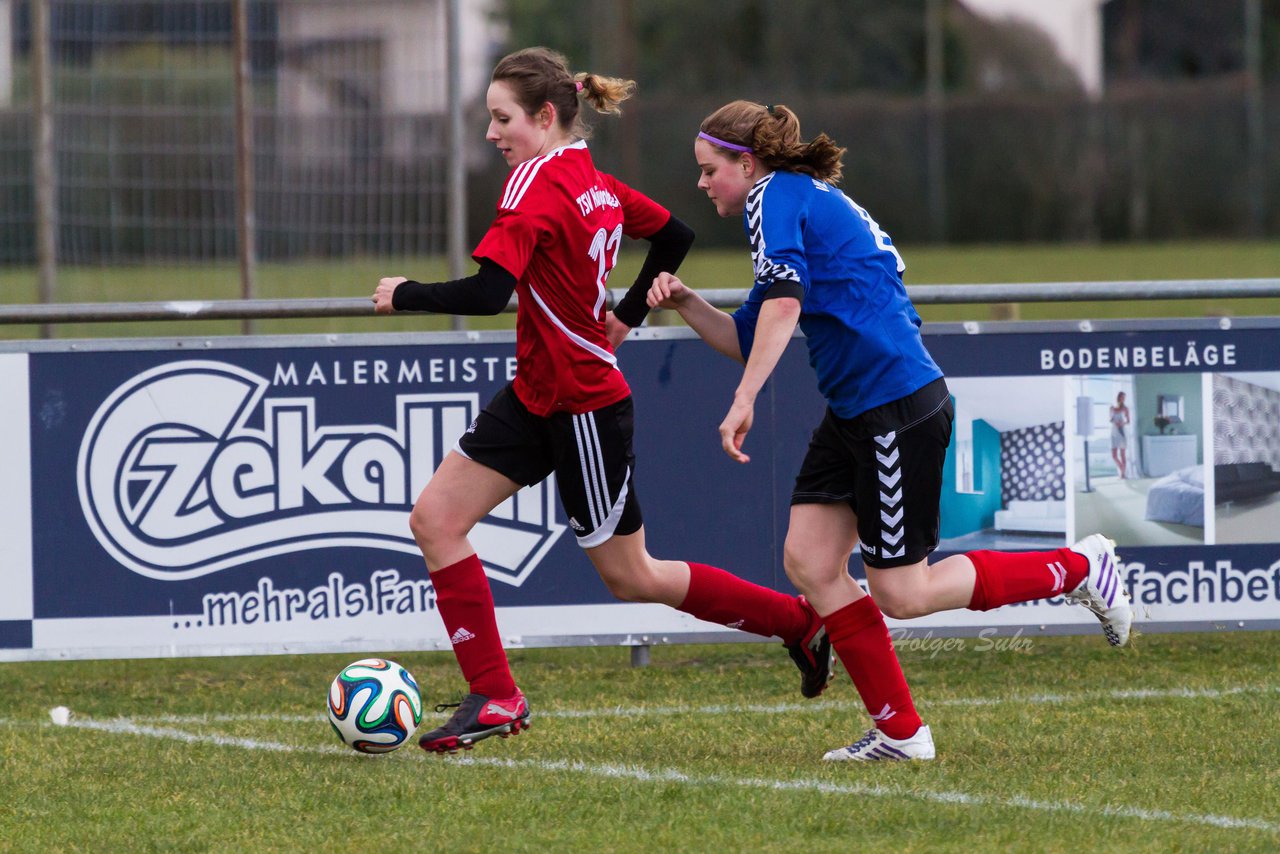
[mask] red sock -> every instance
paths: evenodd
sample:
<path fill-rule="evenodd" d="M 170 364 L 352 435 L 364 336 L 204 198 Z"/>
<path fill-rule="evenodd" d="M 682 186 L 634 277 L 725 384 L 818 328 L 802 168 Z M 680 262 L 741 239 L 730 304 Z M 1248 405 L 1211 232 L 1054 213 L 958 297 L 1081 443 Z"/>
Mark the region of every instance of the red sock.
<path fill-rule="evenodd" d="M 492 594 L 480 560 L 473 554 L 459 562 L 430 573 L 436 596 L 436 606 L 450 635 L 454 653 L 472 692 L 495 698 L 508 698 L 515 694 L 516 689 L 497 627 Z"/>
<path fill-rule="evenodd" d="M 865 706 L 880 730 L 891 738 L 902 739 L 914 735 L 923 722 L 915 710 L 909 689 L 881 611 L 870 596 L 865 596 L 825 617 L 824 622 L 834 649 L 848 672 Z"/>
<path fill-rule="evenodd" d="M 690 579 L 688 593 L 678 609 L 697 618 L 766 637 L 779 636 L 785 643 L 793 644 L 803 639 L 812 618 L 800 604 L 798 598 L 754 584 L 716 567 L 690 562 Z"/>
<path fill-rule="evenodd" d="M 968 608 L 972 610 L 989 610 L 1008 604 L 1046 598 L 1072 590 L 1083 580 L 1088 571 L 1088 559 L 1066 547 L 1052 551 L 1011 553 L 992 551 L 977 551 L 966 553 L 975 566 L 976 575 L 974 591 Z"/>

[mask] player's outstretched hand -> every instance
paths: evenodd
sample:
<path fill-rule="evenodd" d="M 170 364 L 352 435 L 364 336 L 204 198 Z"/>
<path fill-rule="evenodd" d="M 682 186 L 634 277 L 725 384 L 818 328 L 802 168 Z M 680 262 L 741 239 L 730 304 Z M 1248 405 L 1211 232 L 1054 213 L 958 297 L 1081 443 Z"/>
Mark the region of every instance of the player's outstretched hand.
<path fill-rule="evenodd" d="M 679 278 L 670 273 L 664 272 L 656 276 L 646 298 L 649 308 L 677 309 L 692 293 Z"/>
<path fill-rule="evenodd" d="M 376 314 L 392 314 L 395 310 L 393 306 L 393 295 L 397 285 L 407 281 L 407 277 L 390 277 L 381 279 L 371 298 L 374 304 Z"/>

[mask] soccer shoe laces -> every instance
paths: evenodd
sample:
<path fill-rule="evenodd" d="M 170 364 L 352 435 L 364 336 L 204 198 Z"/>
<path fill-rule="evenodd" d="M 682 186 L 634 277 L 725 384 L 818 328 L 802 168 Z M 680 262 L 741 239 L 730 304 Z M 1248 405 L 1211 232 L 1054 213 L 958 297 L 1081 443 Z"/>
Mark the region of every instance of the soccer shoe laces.
<path fill-rule="evenodd" d="M 857 741 L 848 748 L 851 753 L 855 753 L 874 742 L 879 736 L 878 730 L 873 728 L 869 730 Z"/>
<path fill-rule="evenodd" d="M 436 704 L 435 711 L 440 713 L 450 709 L 455 710 L 450 717 L 440 728 L 446 731 L 460 731 L 465 730 L 468 722 L 473 716 L 476 705 L 485 699 L 473 694 L 457 702 Z M 473 696 L 478 699 L 467 703 Z"/>
<path fill-rule="evenodd" d="M 457 709 L 444 725 L 444 729 L 453 726 L 463 726 L 479 713 L 479 708 L 490 699 L 480 694 L 471 693 L 457 702 L 436 704 L 435 711 L 439 713 L 449 709 Z"/>

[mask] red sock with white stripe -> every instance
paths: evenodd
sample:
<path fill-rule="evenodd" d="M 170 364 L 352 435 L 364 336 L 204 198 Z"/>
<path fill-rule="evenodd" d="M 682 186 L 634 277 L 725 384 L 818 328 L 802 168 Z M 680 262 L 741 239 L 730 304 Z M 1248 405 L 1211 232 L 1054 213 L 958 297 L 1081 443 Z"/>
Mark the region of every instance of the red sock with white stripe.
<path fill-rule="evenodd" d="M 804 638 L 811 620 L 809 613 L 802 607 L 798 598 L 754 584 L 716 567 L 689 562 L 690 574 L 689 589 L 678 609 L 699 619 L 739 629 L 743 631 L 767 637 L 778 636 L 787 644 L 795 644 Z"/>
<path fill-rule="evenodd" d="M 905 739 L 915 734 L 922 722 L 914 707 L 913 700 L 881 611 L 870 596 L 865 596 L 823 618 L 832 645 L 853 682 L 867 710 L 880 730 L 890 738 Z"/>
<path fill-rule="evenodd" d="M 454 652 L 471 692 L 498 699 L 505 699 L 514 696 L 516 689 L 497 627 L 491 589 L 478 556 L 473 554 L 459 562 L 429 573 L 436 593 L 436 606 L 449 634 Z"/>
<path fill-rule="evenodd" d="M 968 608 L 972 610 L 988 610 L 1009 604 L 1046 598 L 1074 590 L 1084 579 L 1090 566 L 1087 558 L 1067 548 L 1041 552 L 1017 552 L 977 551 L 966 553 L 976 569 L 974 590 Z"/>

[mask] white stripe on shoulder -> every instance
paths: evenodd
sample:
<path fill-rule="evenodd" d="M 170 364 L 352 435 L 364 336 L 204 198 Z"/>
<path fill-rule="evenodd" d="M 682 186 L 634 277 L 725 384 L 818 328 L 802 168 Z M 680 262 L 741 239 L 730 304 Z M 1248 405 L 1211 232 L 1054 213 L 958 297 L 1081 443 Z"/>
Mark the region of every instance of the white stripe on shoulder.
<path fill-rule="evenodd" d="M 500 207 L 509 210 L 517 207 L 542 167 L 553 158 L 558 156 L 569 150 L 586 149 L 586 142 L 582 139 L 568 145 L 559 147 L 544 155 L 529 160 L 517 167 L 517 174 L 514 174 L 509 182 Z"/>
<path fill-rule="evenodd" d="M 503 197 L 499 207 L 505 209 L 510 207 L 510 201 L 514 193 L 515 188 L 519 186 L 523 183 L 525 174 L 533 165 L 536 158 L 520 164 L 514 168 L 505 188 Z"/>
<path fill-rule="evenodd" d="M 566 325 L 553 312 L 531 285 L 529 291 L 535 302 L 554 325 L 559 329 L 575 344 L 591 353 L 616 368 L 617 362 L 616 357 L 612 353 L 585 339 L 568 329 Z"/>

